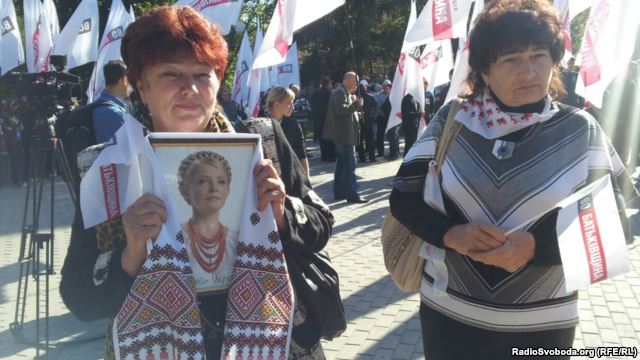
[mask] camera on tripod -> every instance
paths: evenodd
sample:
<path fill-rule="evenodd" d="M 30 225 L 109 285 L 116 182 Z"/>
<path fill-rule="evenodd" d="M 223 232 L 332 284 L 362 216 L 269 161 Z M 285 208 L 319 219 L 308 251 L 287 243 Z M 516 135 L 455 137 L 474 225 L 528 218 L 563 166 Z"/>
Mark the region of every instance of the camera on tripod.
<path fill-rule="evenodd" d="M 64 125 L 64 120 L 56 121 L 65 112 L 73 110 L 82 95 L 79 77 L 63 72 L 66 62 L 66 56 L 50 56 L 50 63 L 56 71 L 33 73 L 12 73 L 4 76 L 0 82 L 5 89 L 11 89 L 11 94 L 2 110 L 5 116 L 19 118 L 24 130 L 24 156 L 27 168 L 27 183 L 23 213 L 20 248 L 18 256 L 19 269 L 18 292 L 14 322 L 9 325 L 12 333 L 17 340 L 26 341 L 23 330 L 27 303 L 27 288 L 31 277 L 35 282 L 35 306 L 36 318 L 35 322 L 37 357 L 42 346 L 49 349 L 49 276 L 54 274 L 54 245 L 55 183 L 57 174 L 61 173 L 67 185 L 74 207 L 78 204 L 74 182 L 60 137 L 65 134 L 56 134 L 56 125 Z M 48 183 L 49 207 L 48 211 L 49 227 L 41 226 L 41 208 L 45 191 L 44 183 Z M 40 330 L 44 330 L 44 344 L 41 340 Z M 44 297 L 44 304 L 39 297 Z M 44 325 L 39 321 L 44 318 Z"/>
<path fill-rule="evenodd" d="M 3 87 L 12 89 L 11 102 L 19 103 L 15 108 L 17 113 L 8 115 L 17 115 L 22 121 L 25 129 L 25 133 L 37 138 L 44 138 L 54 136 L 50 127 L 56 120 L 55 115 L 72 110 L 77 104 L 78 100 L 82 98 L 82 90 L 79 77 L 62 71 L 66 65 L 66 55 L 50 55 L 50 65 L 54 67 L 55 71 L 35 73 L 11 73 L 5 76 L 0 82 Z"/>

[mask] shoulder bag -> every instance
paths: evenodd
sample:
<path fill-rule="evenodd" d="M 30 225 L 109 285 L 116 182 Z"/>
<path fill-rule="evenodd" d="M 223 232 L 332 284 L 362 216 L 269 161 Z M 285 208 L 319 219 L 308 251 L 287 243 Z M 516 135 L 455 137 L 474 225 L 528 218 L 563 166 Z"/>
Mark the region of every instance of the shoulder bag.
<path fill-rule="evenodd" d="M 419 289 L 425 261 L 419 254 L 424 242 L 421 238 L 413 234 L 391 214 L 388 209 L 383 221 L 381 239 L 385 265 L 393 280 L 401 291 L 414 291 Z M 442 204 L 442 196 L 439 181 L 440 165 L 444 159 L 447 149 L 463 125 L 453 119 L 461 105 L 461 100 L 456 98 L 452 101 L 436 151 L 435 160 L 430 165 L 429 173 L 425 181 L 425 192 L 424 197 L 428 204 L 437 203 Z M 434 173 L 437 186 L 432 184 Z"/>

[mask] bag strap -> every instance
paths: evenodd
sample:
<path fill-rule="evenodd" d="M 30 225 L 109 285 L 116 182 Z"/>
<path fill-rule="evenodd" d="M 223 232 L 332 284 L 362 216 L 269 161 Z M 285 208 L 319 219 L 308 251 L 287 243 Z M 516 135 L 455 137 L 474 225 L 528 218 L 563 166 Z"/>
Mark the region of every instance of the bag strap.
<path fill-rule="evenodd" d="M 455 116 L 461 107 L 462 105 L 462 99 L 455 97 L 450 103 L 447 119 L 445 121 L 444 128 L 437 147 L 435 157 L 437 175 L 440 175 L 441 166 L 440 166 L 443 161 L 449 146 L 460 130 L 463 124 L 455 120 Z"/>

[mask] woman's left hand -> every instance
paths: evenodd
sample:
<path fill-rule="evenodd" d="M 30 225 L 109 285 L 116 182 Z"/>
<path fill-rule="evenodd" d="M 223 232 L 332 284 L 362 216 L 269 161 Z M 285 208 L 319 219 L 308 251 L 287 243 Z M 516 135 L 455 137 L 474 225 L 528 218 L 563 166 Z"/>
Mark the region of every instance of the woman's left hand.
<path fill-rule="evenodd" d="M 513 273 L 532 260 L 535 254 L 535 239 L 531 233 L 522 230 L 518 230 L 507 236 L 506 242 L 498 248 L 483 252 L 471 252 L 467 255 L 474 260 L 490 265 L 496 266 L 502 268 L 507 271 Z"/>
<path fill-rule="evenodd" d="M 286 193 L 284 184 L 278 175 L 276 170 L 271 161 L 272 160 L 261 160 L 254 169 L 253 175 L 255 176 L 256 180 L 258 196 L 258 210 L 262 211 L 266 208 L 267 204 L 271 203 L 273 209 L 274 215 L 278 229 L 281 230 L 285 228 L 284 204 L 286 197 Z"/>

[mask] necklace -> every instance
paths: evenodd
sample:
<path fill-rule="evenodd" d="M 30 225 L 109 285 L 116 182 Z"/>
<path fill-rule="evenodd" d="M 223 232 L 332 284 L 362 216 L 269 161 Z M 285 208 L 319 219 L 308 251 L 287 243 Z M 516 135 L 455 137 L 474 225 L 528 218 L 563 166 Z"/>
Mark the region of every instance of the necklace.
<path fill-rule="evenodd" d="M 223 225 L 219 223 L 219 230 L 210 238 L 208 238 L 199 233 L 190 220 L 189 221 L 187 230 L 191 241 L 190 242 L 193 255 L 196 260 L 203 270 L 209 273 L 215 272 L 221 264 L 226 248 L 226 231 Z"/>

